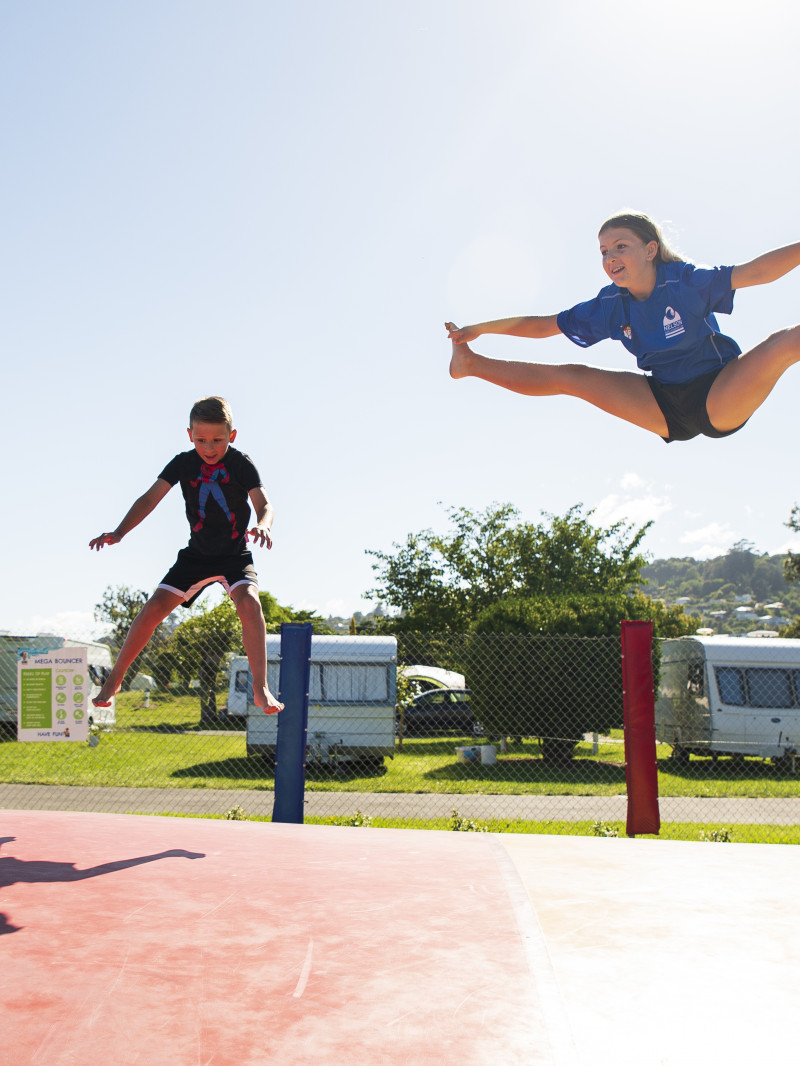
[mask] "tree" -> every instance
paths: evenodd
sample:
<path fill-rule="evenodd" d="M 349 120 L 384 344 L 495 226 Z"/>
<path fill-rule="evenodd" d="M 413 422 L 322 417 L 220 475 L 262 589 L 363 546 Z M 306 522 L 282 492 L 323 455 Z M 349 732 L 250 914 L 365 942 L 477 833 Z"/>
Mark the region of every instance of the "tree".
<path fill-rule="evenodd" d="M 571 507 L 564 516 L 545 515 L 546 522 L 538 524 L 519 521 L 518 511 L 510 504 L 494 504 L 477 513 L 465 508 L 448 509 L 452 530 L 442 536 L 429 529 L 408 535 L 404 544 L 395 544 L 393 553 L 367 551 L 377 560 L 372 564 L 378 579 L 377 587 L 365 595 L 376 596 L 402 613 L 388 623 L 397 631 L 465 632 L 483 610 L 507 596 L 552 596 L 568 593 L 613 595 L 633 589 L 640 581 L 644 558 L 637 551 L 650 523 L 638 529 L 622 521 L 603 529 L 590 524 L 591 511 L 585 513 L 581 504 Z"/>
<path fill-rule="evenodd" d="M 508 597 L 485 609 L 477 619 L 468 646 L 465 672 L 477 717 L 488 733 L 501 736 L 539 736 L 542 740 L 544 761 L 555 762 L 570 758 L 577 742 L 587 732 L 605 732 L 623 724 L 620 622 L 624 620 L 653 620 L 656 636 L 678 636 L 693 633 L 697 624 L 678 607 L 669 608 L 639 592 L 629 595 L 618 592 L 610 596 L 594 593 L 532 598 Z"/>
<path fill-rule="evenodd" d="M 755 565 L 756 557 L 752 551 L 753 543 L 746 540 L 740 540 L 735 543 L 719 561 L 719 575 L 726 582 L 734 583 L 738 591 L 743 592 L 749 588 Z"/>
<path fill-rule="evenodd" d="M 96 620 L 110 624 L 111 630 L 105 639 L 114 654 L 118 652 L 132 623 L 148 599 L 148 594 L 142 590 L 137 590 L 124 586 L 107 586 L 100 604 L 95 605 L 94 616 Z M 142 672 L 164 675 L 159 666 L 159 656 L 175 627 L 177 619 L 173 612 L 156 630 L 147 646 L 135 660 L 127 672 L 122 685 L 124 691 L 128 690 L 137 673 Z"/>
<path fill-rule="evenodd" d="M 378 603 L 373 611 L 366 614 L 359 611 L 354 612 L 351 617 L 348 630 L 350 635 L 356 636 L 365 635 L 380 635 L 390 633 L 394 631 L 395 620 L 386 614 L 382 603 Z"/>
<path fill-rule="evenodd" d="M 784 562 L 784 576 L 787 582 L 795 582 L 800 580 L 800 554 L 789 552 Z M 795 533 L 800 533 L 800 505 L 795 504 L 792 509 L 789 520 L 784 524 Z"/>
<path fill-rule="evenodd" d="M 189 613 L 182 609 L 174 612 L 157 628 L 146 648 L 134 661 L 123 682 L 123 690 L 128 690 L 137 672 L 144 671 L 154 676 L 160 688 L 167 689 L 176 674 L 185 687 L 198 678 L 201 707 L 201 724 L 217 721 L 216 695 L 219 670 L 229 652 L 242 652 L 241 627 L 233 602 L 227 597 L 214 608 L 196 607 Z M 146 592 L 125 586 L 108 586 L 101 602 L 95 606 L 95 618 L 112 626 L 106 640 L 114 653 L 119 650 L 133 621 L 149 597 Z M 331 627 L 316 612 L 281 606 L 268 591 L 260 591 L 259 596 L 268 632 L 278 632 L 283 622 L 311 622 L 316 633 L 333 633 Z"/>
<path fill-rule="evenodd" d="M 316 612 L 304 609 L 296 610 L 290 607 L 281 606 L 271 594 L 265 591 L 259 591 L 259 597 L 268 633 L 278 633 L 283 623 L 288 622 L 304 623 L 309 621 L 312 625 L 313 632 L 321 634 L 330 634 L 334 632 L 325 619 L 321 618 Z"/>
<path fill-rule="evenodd" d="M 161 687 L 168 687 L 174 675 L 178 676 L 182 686 L 187 687 L 196 678 L 199 685 L 201 724 L 214 723 L 218 716 L 216 701 L 219 673 L 225 659 L 232 653 L 241 654 L 243 650 L 240 621 L 233 602 L 227 597 L 215 607 L 196 607 L 155 650 L 151 660 L 152 671 Z M 290 608 L 281 606 L 268 591 L 260 591 L 259 596 L 267 632 L 278 632 L 284 622 L 311 622 L 315 632 L 326 633 L 331 631 L 326 622 L 312 611 L 294 611 Z"/>
<path fill-rule="evenodd" d="M 265 621 L 266 628 L 268 633 L 275 633 L 280 631 L 280 626 L 285 622 L 289 622 L 293 620 L 291 609 L 280 605 L 275 597 L 266 591 L 259 591 L 259 597 Z"/>
<path fill-rule="evenodd" d="M 243 652 L 240 622 L 235 608 L 231 600 L 227 598 L 211 609 L 202 609 L 177 627 L 169 642 L 168 651 L 176 668 L 184 678 L 198 677 L 200 702 L 200 725 L 214 724 L 218 717 L 216 698 L 219 671 L 227 654 Z"/>

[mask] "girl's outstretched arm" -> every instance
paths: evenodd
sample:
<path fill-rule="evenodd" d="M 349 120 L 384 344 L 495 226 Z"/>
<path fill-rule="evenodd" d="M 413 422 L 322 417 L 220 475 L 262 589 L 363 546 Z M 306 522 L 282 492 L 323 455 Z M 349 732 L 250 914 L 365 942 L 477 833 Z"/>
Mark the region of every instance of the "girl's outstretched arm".
<path fill-rule="evenodd" d="M 446 323 L 449 338 L 456 343 L 468 343 L 483 334 L 488 333 L 536 339 L 542 339 L 560 334 L 556 315 L 549 316 L 527 316 L 488 321 L 459 328 L 454 327 L 452 323 Z"/>
<path fill-rule="evenodd" d="M 731 286 L 734 290 L 745 287 L 769 283 L 778 279 L 800 265 L 800 242 L 767 252 L 746 263 L 733 267 Z"/>

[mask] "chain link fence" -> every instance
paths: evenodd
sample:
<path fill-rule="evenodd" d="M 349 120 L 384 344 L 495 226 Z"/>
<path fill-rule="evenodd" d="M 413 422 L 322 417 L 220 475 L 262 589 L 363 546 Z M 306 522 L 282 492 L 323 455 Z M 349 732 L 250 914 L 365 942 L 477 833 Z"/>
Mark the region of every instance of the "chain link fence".
<path fill-rule="evenodd" d="M 313 636 L 306 769 L 306 818 L 343 824 L 623 835 L 627 805 L 620 637 L 400 633 L 394 636 Z M 239 634 L 226 615 L 223 631 L 204 622 L 190 638 L 178 628 L 143 653 L 108 712 L 95 711 L 89 742 L 39 743 L 16 740 L 17 658 L 22 647 L 76 645 L 76 641 L 0 636 L 0 803 L 3 807 L 240 817 L 271 817 L 279 718 L 253 706 L 249 669 Z M 663 838 L 800 843 L 800 641 L 732 638 L 684 638 L 655 642 L 657 759 Z M 117 649 L 87 641 L 95 694 Z M 268 687 L 279 692 L 280 637 L 268 636 Z"/>

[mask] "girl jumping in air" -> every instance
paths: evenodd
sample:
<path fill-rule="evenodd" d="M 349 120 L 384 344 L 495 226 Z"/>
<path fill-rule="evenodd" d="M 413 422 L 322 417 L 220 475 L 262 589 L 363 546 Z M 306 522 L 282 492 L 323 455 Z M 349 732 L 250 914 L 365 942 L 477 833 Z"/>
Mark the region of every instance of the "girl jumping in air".
<path fill-rule="evenodd" d="M 454 346 L 450 370 L 452 378 L 477 377 L 518 393 L 534 396 L 571 395 L 662 437 L 667 443 L 697 436 L 722 437 L 738 431 L 761 404 L 786 369 L 800 359 L 800 325 L 778 331 L 744 354 L 733 339 L 720 333 L 713 313 L 731 314 L 735 289 L 772 282 L 800 265 L 800 242 L 768 252 L 744 264 L 710 269 L 688 264 L 668 247 L 657 224 L 641 213 L 627 212 L 609 218 L 600 228 L 599 243 L 603 267 L 611 282 L 594 298 L 555 315 L 500 319 L 462 327 L 445 323 Z M 642 373 L 604 369 L 582 364 L 549 365 L 490 359 L 471 350 L 468 343 L 484 333 L 543 339 L 562 333 L 582 348 L 604 339 L 617 339 L 635 358 Z"/>

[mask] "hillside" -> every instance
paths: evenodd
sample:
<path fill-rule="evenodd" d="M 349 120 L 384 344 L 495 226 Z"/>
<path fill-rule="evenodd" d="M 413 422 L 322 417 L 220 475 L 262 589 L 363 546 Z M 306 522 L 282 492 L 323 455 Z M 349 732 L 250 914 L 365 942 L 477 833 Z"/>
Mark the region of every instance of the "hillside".
<path fill-rule="evenodd" d="M 643 568 L 642 591 L 655 599 L 660 599 L 669 605 L 681 604 L 688 613 L 698 617 L 698 625 L 723 633 L 741 634 L 758 629 L 777 630 L 782 626 L 800 621 L 800 584 L 787 582 L 784 577 L 784 555 L 759 555 L 746 544 L 737 544 L 724 555 L 708 560 L 697 560 L 691 557 L 654 560 Z"/>

